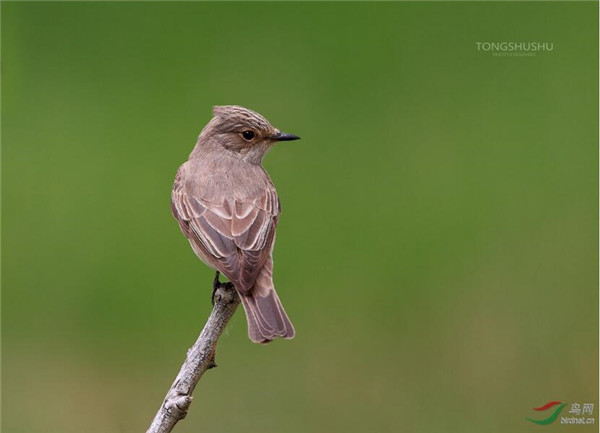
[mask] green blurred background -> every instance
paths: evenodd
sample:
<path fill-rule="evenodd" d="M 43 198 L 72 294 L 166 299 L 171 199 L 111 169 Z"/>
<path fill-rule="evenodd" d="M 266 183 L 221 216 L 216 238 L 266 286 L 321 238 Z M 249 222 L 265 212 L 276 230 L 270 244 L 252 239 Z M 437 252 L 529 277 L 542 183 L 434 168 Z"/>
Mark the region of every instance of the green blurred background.
<path fill-rule="evenodd" d="M 301 135 L 303 141 L 278 145 L 264 161 L 278 189 L 283 208 L 275 254 L 275 284 L 297 329 L 297 339 L 260 346 L 248 342 L 244 314 L 239 310 L 218 345 L 218 368 L 203 376 L 189 414 L 176 432 L 492 432 L 565 431 L 558 422 L 543 428 L 524 420 L 549 415 L 530 410 L 551 400 L 595 404 L 594 416 L 598 422 L 598 134 L 598 3 L 18 3 L 2 2 L 2 295 L 3 433 L 93 433 L 145 431 L 209 312 L 212 274 L 194 255 L 170 213 L 170 192 L 175 172 L 188 155 L 214 104 L 239 104 L 257 110 L 283 130 Z M 477 41 L 548 41 L 555 50 L 532 57 L 499 57 L 476 50 Z"/>

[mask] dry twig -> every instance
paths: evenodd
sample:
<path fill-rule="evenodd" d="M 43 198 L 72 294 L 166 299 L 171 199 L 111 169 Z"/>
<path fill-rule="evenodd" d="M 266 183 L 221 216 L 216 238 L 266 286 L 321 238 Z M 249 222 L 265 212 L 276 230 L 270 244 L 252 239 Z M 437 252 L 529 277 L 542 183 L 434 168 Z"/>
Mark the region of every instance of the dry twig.
<path fill-rule="evenodd" d="M 216 366 L 214 359 L 216 344 L 226 325 L 234 313 L 240 302 L 239 297 L 231 283 L 217 283 L 213 309 L 199 337 L 192 348 L 188 350 L 186 359 L 155 417 L 147 433 L 170 433 L 177 422 L 185 417 L 192 400 L 192 393 L 197 383 L 205 371 Z"/>

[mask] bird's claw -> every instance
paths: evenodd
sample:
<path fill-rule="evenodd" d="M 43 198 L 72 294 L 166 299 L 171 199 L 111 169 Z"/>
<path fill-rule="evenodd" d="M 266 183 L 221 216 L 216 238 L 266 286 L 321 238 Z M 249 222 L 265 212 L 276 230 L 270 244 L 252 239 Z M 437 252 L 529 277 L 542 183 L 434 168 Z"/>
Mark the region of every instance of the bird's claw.
<path fill-rule="evenodd" d="M 221 283 L 219 279 L 220 273 L 219 271 L 216 271 L 215 277 L 213 281 L 213 290 L 211 296 L 211 302 L 214 307 L 215 304 L 215 296 L 217 291 L 221 285 Z"/>

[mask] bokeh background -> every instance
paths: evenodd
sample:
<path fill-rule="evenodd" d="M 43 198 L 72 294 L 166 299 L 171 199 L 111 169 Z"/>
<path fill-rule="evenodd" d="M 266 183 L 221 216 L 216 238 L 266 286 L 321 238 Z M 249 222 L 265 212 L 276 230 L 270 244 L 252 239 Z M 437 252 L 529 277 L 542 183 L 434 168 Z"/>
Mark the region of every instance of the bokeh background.
<path fill-rule="evenodd" d="M 239 310 L 218 345 L 218 369 L 208 372 L 200 382 L 188 417 L 175 428 L 179 432 L 491 432 L 564 431 L 559 422 L 540 428 L 524 418 L 545 418 L 531 409 L 552 400 L 595 404 L 594 417 L 598 423 L 598 81 L 598 3 L 163 3 L 2 3 L 2 433 L 96 433 L 145 431 L 209 312 L 212 272 L 195 257 L 169 211 L 170 191 L 175 172 L 188 155 L 214 104 L 239 104 L 257 110 L 283 130 L 301 135 L 302 141 L 278 145 L 264 161 L 280 193 L 283 209 L 275 253 L 275 283 L 297 330 L 297 339 L 260 346 L 248 342 L 244 314 Z M 553 43 L 553 51 L 530 57 L 500 57 L 477 51 L 477 41 L 544 41 Z M 577 426 L 581 432 L 598 428 Z"/>

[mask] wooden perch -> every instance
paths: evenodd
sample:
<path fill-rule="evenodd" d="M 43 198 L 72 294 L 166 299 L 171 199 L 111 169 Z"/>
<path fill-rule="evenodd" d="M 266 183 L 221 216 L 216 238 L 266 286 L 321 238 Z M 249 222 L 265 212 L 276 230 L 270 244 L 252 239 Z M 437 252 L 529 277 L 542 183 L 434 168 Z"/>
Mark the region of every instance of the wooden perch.
<path fill-rule="evenodd" d="M 192 394 L 197 383 L 207 369 L 215 367 L 214 358 L 216 346 L 219 338 L 240 302 L 239 297 L 232 283 L 221 283 L 215 282 L 216 286 L 213 309 L 199 337 L 192 348 L 188 350 L 187 356 L 174 382 L 168 392 L 147 433 L 166 433 L 171 432 L 177 422 L 185 417 L 192 400 Z"/>

